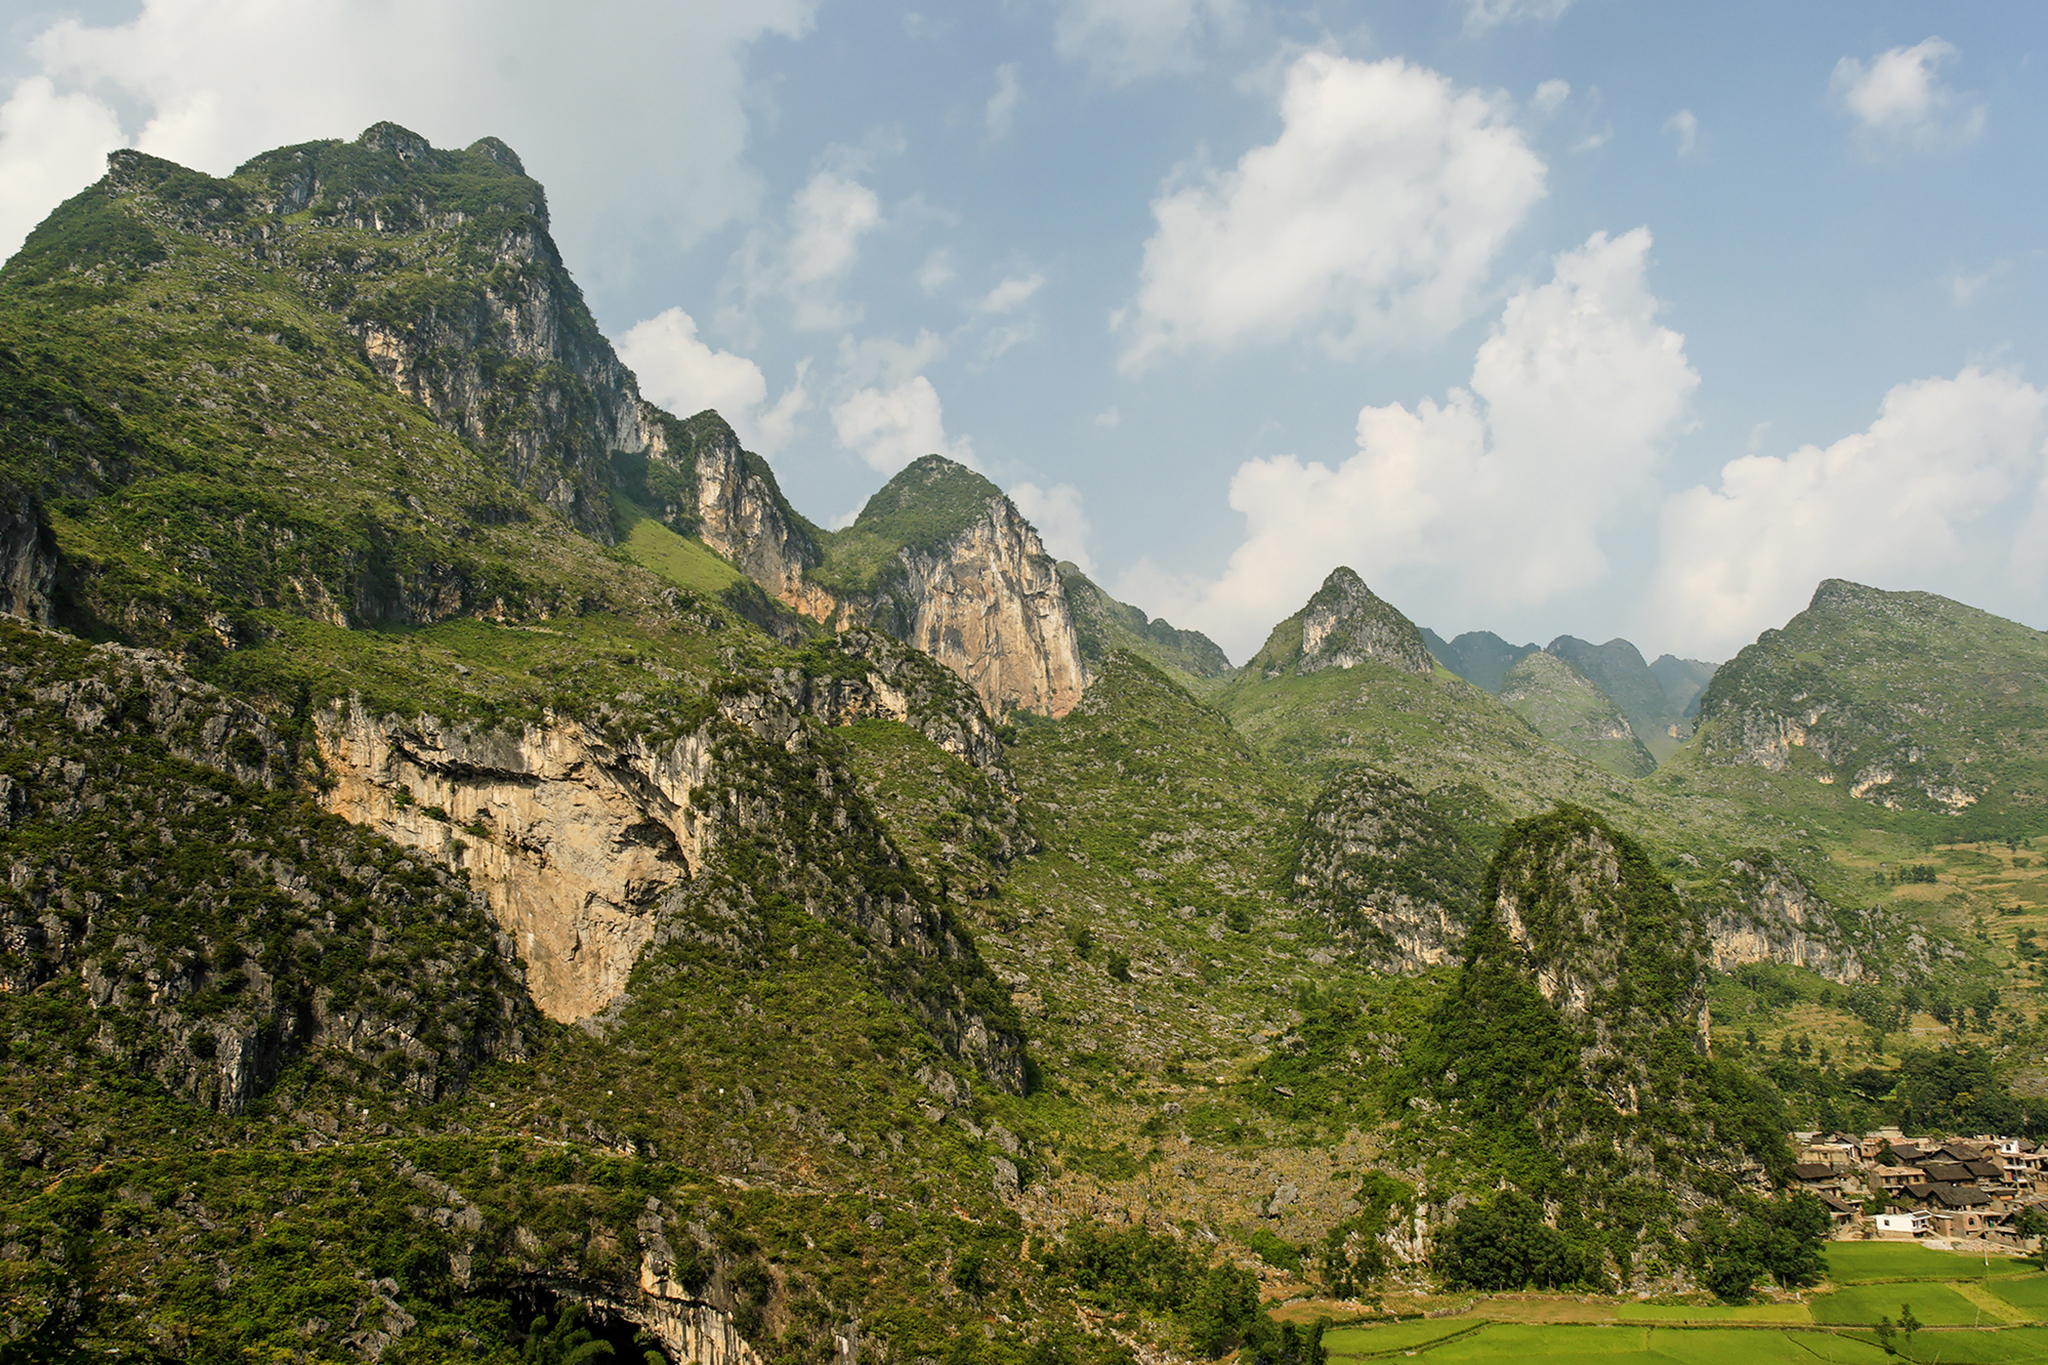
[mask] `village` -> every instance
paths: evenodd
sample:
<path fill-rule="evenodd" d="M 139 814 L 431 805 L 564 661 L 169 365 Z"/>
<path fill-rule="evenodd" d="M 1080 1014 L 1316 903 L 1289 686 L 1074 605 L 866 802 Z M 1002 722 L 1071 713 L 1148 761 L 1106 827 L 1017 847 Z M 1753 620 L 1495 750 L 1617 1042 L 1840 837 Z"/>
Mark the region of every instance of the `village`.
<path fill-rule="evenodd" d="M 1836 1239 L 1922 1240 L 1936 1247 L 1945 1242 L 1961 1250 L 1965 1243 L 2015 1250 L 2032 1247 L 2048 1225 L 2048 1149 L 2024 1139 L 1986 1135 L 1968 1139 L 1912 1137 L 1893 1127 L 1859 1135 L 1799 1131 L 1790 1135 L 1799 1158 L 1793 1169 L 1794 1187 L 1816 1195 L 1828 1206 Z"/>

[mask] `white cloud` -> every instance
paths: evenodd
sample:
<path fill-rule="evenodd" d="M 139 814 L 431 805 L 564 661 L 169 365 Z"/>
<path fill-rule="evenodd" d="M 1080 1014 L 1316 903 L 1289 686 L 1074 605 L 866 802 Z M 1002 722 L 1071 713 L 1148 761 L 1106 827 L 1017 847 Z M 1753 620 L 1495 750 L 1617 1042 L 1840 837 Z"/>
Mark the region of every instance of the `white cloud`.
<path fill-rule="evenodd" d="M 1661 562 L 1651 595 L 1650 609 L 1665 632 L 1686 635 L 1685 648 L 1724 658 L 1767 626 L 1777 625 L 1802 608 L 1819 580 L 1831 576 L 1905 588 L 1938 588 L 1945 573 L 2003 556 L 2021 581 L 2005 590 L 2041 606 L 2040 520 L 2048 508 L 2042 494 L 2044 439 L 2048 439 L 2048 393 L 2010 373 L 1971 367 L 1951 379 L 1931 378 L 1894 387 L 1869 429 L 1822 447 L 1808 445 L 1784 457 L 1747 455 L 1723 466 L 1717 490 L 1700 485 L 1670 498 L 1663 512 Z"/>
<path fill-rule="evenodd" d="M 1553 113 L 1569 99 L 1571 92 L 1571 85 L 1565 80 L 1553 78 L 1540 82 L 1530 103 L 1539 113 L 1548 114 Z"/>
<path fill-rule="evenodd" d="M 945 435 L 941 402 L 933 385 L 922 373 L 891 387 L 863 387 L 830 409 L 839 441 L 876 470 L 889 475 L 923 455 L 937 453 L 967 465 L 973 465 L 972 444 L 965 438 L 950 441 Z"/>
<path fill-rule="evenodd" d="M 985 124 L 989 140 L 999 140 L 1007 135 L 1013 126 L 1017 108 L 1021 98 L 1021 88 L 1018 77 L 1019 66 L 1015 63 L 1005 63 L 996 68 L 996 88 L 987 101 L 985 113 Z"/>
<path fill-rule="evenodd" d="M 1681 158 L 1691 155 L 1697 145 L 1698 129 L 1698 118 L 1688 109 L 1682 109 L 1665 121 L 1663 130 L 1676 136 L 1677 142 L 1677 153 Z"/>
<path fill-rule="evenodd" d="M 1983 102 L 1954 91 L 1939 78 L 1938 69 L 1956 60 L 1957 48 L 1937 36 L 1911 46 L 1891 49 L 1865 62 L 1845 55 L 1835 66 L 1829 90 L 1858 124 L 1858 131 L 1872 151 L 1886 146 L 1927 150 L 1969 142 L 1981 132 L 1987 116 Z"/>
<path fill-rule="evenodd" d="M 418 0 L 399 17 L 385 0 L 143 0 L 132 20 L 103 26 L 69 18 L 46 27 L 27 49 L 40 70 L 12 90 L 0 136 L 0 202 L 6 205 L 0 253 L 13 251 L 22 229 L 98 173 L 81 162 L 84 150 L 104 151 L 111 139 L 218 175 L 270 147 L 321 138 L 349 138 L 379 119 L 400 122 L 442 146 L 461 146 L 490 133 L 513 145 L 559 207 L 555 230 L 589 282 L 631 274 L 635 248 L 651 237 L 687 243 L 752 208 L 759 180 L 745 164 L 744 58 L 749 44 L 768 34 L 800 35 L 808 25 L 815 0 L 710 0 L 685 6 L 642 6 L 630 16 L 631 42 L 618 41 L 628 15 L 607 23 L 589 11 L 528 0 Z"/>
<path fill-rule="evenodd" d="M 1552 22 L 1561 17 L 1570 6 L 1572 0 L 1464 0 L 1467 10 L 1465 23 L 1468 32 L 1483 32 L 1503 23 L 1521 21 Z"/>
<path fill-rule="evenodd" d="M 1135 369 L 1164 352 L 1281 339 L 1310 330 L 1334 351 L 1438 338 L 1471 316 L 1501 245 L 1544 192 L 1545 167 L 1512 124 L 1505 100 L 1458 88 L 1435 72 L 1395 59 L 1368 64 L 1313 51 L 1292 63 L 1280 102 L 1285 128 L 1274 143 L 1247 152 L 1234 168 L 1165 194 L 1151 205 L 1158 225 L 1146 245 L 1138 298 L 1115 318 L 1130 336 L 1121 363 Z"/>
<path fill-rule="evenodd" d="M 37 76 L 22 80 L 0 110 L 0 255 L 8 255 L 54 206 L 98 179 L 104 173 L 106 154 L 128 142 L 112 112 L 98 100 L 82 93 L 60 94 L 48 78 Z"/>
<path fill-rule="evenodd" d="M 1235 33 L 1243 13 L 1242 0 L 1056 0 L 1055 47 L 1063 58 L 1084 63 L 1100 78 L 1116 85 L 1159 74 L 1196 69 L 1203 44 Z"/>
<path fill-rule="evenodd" d="M 800 330 L 832 330 L 850 325 L 860 318 L 860 310 L 840 300 L 837 287 L 857 259 L 860 239 L 883 223 L 879 200 L 865 185 L 835 171 L 818 171 L 795 196 L 789 214 L 790 232 L 775 283 L 793 306 L 792 324 Z"/>
<path fill-rule="evenodd" d="M 1007 491 L 1012 501 L 1039 532 L 1046 549 L 1057 559 L 1071 561 L 1092 577 L 1096 570 L 1085 545 L 1093 529 L 1084 509 L 1082 495 L 1073 484 L 1063 482 L 1046 489 L 1028 481 L 1012 485 Z"/>
<path fill-rule="evenodd" d="M 921 330 L 911 342 L 900 342 L 887 338 L 856 340 L 850 336 L 841 337 L 839 352 L 839 381 L 846 386 L 875 385 L 893 388 L 946 357 L 949 349 L 946 341 L 928 330 Z"/>
<path fill-rule="evenodd" d="M 1180 581 L 1142 565 L 1119 584 L 1118 595 L 1205 630 L 1240 657 L 1255 647 L 1267 628 L 1299 607 L 1332 566 L 1346 562 L 1383 588 L 1393 579 L 1403 608 L 1471 620 L 1483 611 L 1527 607 L 1599 581 L 1608 570 L 1599 535 L 1610 514 L 1641 495 L 1698 382 L 1679 335 L 1654 320 L 1660 305 L 1646 285 L 1649 232 L 1639 228 L 1612 240 L 1603 233 L 1557 258 L 1553 281 L 1515 294 L 1476 356 L 1470 390 L 1454 389 L 1443 402 L 1363 408 L 1358 417 L 1356 453 L 1335 467 L 1290 456 L 1246 462 L 1231 481 L 1230 505 L 1247 517 L 1248 533 L 1218 581 Z"/>
<path fill-rule="evenodd" d="M 1026 276 L 1005 278 L 978 305 L 981 311 L 992 313 L 1009 313 L 1020 307 L 1037 293 L 1044 283 L 1044 275 L 1036 273 Z"/>
<path fill-rule="evenodd" d="M 956 271 L 951 262 L 950 255 L 943 247 L 930 253 L 915 277 L 920 289 L 929 296 L 935 294 L 956 278 Z"/>
<path fill-rule="evenodd" d="M 761 370 L 751 359 L 714 349 L 698 337 L 695 321 L 678 306 L 632 326 L 619 341 L 618 353 L 637 376 L 643 396 L 678 415 L 689 416 L 708 408 L 717 410 L 735 429 L 745 446 L 767 456 L 780 452 L 794 433 L 795 418 L 810 404 L 805 382 L 809 361 L 799 364 L 794 381 L 773 406 L 767 405 L 767 384 Z"/>

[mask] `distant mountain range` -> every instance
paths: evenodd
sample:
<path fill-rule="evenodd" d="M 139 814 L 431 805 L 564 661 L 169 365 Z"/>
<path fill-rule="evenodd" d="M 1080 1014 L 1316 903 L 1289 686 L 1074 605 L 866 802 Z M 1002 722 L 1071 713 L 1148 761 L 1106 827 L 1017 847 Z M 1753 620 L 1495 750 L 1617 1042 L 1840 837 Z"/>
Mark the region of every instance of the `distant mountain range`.
<path fill-rule="evenodd" d="M 1116 600 L 1045 546 L 999 486 L 936 454 L 909 463 L 840 531 L 813 525 L 716 411 L 679 416 L 646 401 L 591 317 L 549 233 L 545 193 L 494 138 L 454 152 L 386 123 L 354 139 L 279 148 L 220 179 L 124 150 L 0 271 L 0 1354 L 0 1358 L 555 1359 L 614 1352 L 695 1361 L 910 1359 L 981 1365 L 1219 1358 L 1314 1365 L 1301 1313 L 1434 1312 L 1457 1245 L 1505 1278 L 1635 1294 L 1747 1293 L 1741 1245 L 1811 1253 L 1812 1208 L 1793 1199 L 1786 1129 L 1874 1125 L 1929 1111 L 2048 1133 L 2039 934 L 2048 931 L 2048 635 L 1939 597 L 1823 581 L 1808 608 L 1719 667 L 1563 636 L 1541 649 L 1474 632 L 1444 642 L 1341 565 L 1237 668 L 1210 639 Z"/>

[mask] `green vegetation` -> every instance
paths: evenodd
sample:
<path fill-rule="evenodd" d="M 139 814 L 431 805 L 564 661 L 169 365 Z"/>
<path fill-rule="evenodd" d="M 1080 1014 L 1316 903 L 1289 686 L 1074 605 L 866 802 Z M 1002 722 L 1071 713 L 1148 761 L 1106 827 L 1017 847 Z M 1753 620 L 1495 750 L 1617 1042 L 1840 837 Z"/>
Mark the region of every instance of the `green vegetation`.
<path fill-rule="evenodd" d="M 1505 673 L 1499 698 L 1547 739 L 1601 767 L 1624 777 L 1640 778 L 1654 771 L 1656 764 L 1626 718 L 1607 695 L 1570 664 L 1546 651 L 1527 653 Z"/>
<path fill-rule="evenodd" d="M 1174 628 L 1162 618 L 1150 618 L 1139 608 L 1114 600 L 1072 563 L 1061 562 L 1057 568 L 1072 611 L 1081 659 L 1092 669 L 1101 667 L 1114 652 L 1125 651 L 1143 658 L 1171 674 L 1180 674 L 1183 685 L 1198 693 L 1218 685 L 1234 671 L 1220 647 L 1199 632 Z"/>
<path fill-rule="evenodd" d="M 810 577 L 835 594 L 878 592 L 897 570 L 897 556 L 902 551 L 933 556 L 985 514 L 990 503 L 1003 496 L 1001 490 L 980 475 L 934 453 L 911 463 L 871 496 L 854 522 L 843 531 L 820 535 L 822 561 Z"/>

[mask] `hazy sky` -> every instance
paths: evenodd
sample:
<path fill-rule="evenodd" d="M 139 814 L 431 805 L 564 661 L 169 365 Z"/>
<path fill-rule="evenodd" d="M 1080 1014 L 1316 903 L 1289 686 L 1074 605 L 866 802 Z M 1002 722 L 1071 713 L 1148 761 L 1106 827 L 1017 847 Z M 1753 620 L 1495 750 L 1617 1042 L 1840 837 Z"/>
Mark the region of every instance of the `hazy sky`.
<path fill-rule="evenodd" d="M 1562 632 L 1717 660 L 1795 612 L 1823 576 L 1935 591 L 2048 627 L 2048 103 L 2043 5 L 1486 0 L 1293 6 L 1245 0 L 1021 0 L 920 9 L 819 0 L 611 0 L 571 7 L 524 0 L 11 0 L 0 53 L 0 252 L 128 144 L 219 174 L 263 149 L 397 120 L 446 147 L 500 135 L 549 188 L 557 238 L 597 313 L 652 397 L 682 413 L 718 406 L 815 521 L 842 524 L 895 468 L 934 449 L 971 463 L 1011 490 L 1053 547 L 1127 600 L 1210 633 L 1241 660 L 1341 562 L 1424 625 L 1545 641 Z"/>

